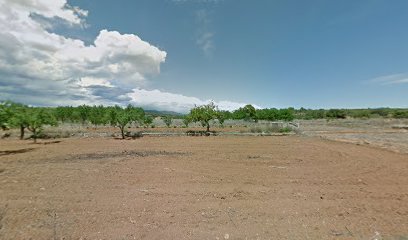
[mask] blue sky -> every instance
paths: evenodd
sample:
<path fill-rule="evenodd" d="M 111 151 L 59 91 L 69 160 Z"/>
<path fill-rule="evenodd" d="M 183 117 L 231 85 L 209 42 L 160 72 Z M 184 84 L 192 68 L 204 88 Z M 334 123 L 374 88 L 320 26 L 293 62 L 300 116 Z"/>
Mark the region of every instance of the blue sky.
<path fill-rule="evenodd" d="M 120 101 L 106 95 L 123 95 L 122 102 L 130 101 L 150 108 L 185 111 L 189 100 L 195 104 L 212 99 L 228 109 L 248 103 L 263 107 L 350 108 L 383 107 L 408 107 L 408 13 L 408 1 L 401 0 L 339 1 L 314 0 L 308 1 L 191 0 L 134 1 L 130 0 L 115 1 L 99 0 L 68 0 L 68 4 L 87 11 L 87 15 L 79 16 L 81 24 L 60 24 L 50 21 L 46 31 L 68 38 L 80 40 L 87 46 L 92 46 L 103 29 L 124 34 L 133 34 L 165 55 L 153 62 L 152 67 L 160 67 L 160 71 L 152 72 L 144 69 L 140 73 L 144 81 L 130 79 L 122 82 L 119 75 L 109 75 L 112 79 L 93 81 L 85 87 L 92 97 L 77 96 L 82 101 L 93 103 L 108 103 Z M 49 16 L 38 9 L 36 21 L 45 15 L 44 21 L 65 18 L 65 15 Z M 130 96 L 125 90 L 137 88 Z M 81 73 L 78 78 L 85 79 L 85 75 Z M 133 65 L 138 68 L 141 60 Z M 40 104 L 47 102 L 35 99 Z M 73 21 L 67 18 L 60 21 Z"/>

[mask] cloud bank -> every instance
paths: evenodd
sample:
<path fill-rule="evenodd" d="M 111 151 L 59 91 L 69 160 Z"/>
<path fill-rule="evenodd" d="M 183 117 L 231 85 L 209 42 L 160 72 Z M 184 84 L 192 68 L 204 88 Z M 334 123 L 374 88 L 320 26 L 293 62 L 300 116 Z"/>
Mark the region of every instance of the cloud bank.
<path fill-rule="evenodd" d="M 152 90 L 150 91 L 142 89 L 134 89 L 132 93 L 129 94 L 132 100 L 130 101 L 141 106 L 147 109 L 169 110 L 178 112 L 185 113 L 190 109 L 195 106 L 207 104 L 213 100 L 201 100 L 195 97 L 190 97 L 179 94 L 164 92 L 157 90 Z M 246 105 L 246 103 L 240 103 L 228 101 L 212 101 L 217 105 L 220 110 L 229 110 L 229 111 L 237 109 Z M 256 109 L 261 107 L 255 105 Z"/>
<path fill-rule="evenodd" d="M 102 30 L 91 45 L 86 45 L 82 40 L 70 38 L 49 31 L 55 22 L 63 24 L 67 27 L 86 27 L 86 21 L 87 11 L 70 5 L 64 0 L 0 0 L 0 56 L 0 88 L 1 98 L 36 105 L 68 105 L 91 104 L 123 105 L 128 103 L 165 110 L 185 111 L 192 106 L 207 102 L 196 98 L 154 90 L 149 91 L 141 89 L 147 82 L 149 78 L 160 73 L 160 65 L 165 62 L 167 53 L 161 50 L 133 34 L 122 34 L 116 31 Z M 231 108 L 243 104 L 228 102 L 219 102 L 220 107 Z"/>

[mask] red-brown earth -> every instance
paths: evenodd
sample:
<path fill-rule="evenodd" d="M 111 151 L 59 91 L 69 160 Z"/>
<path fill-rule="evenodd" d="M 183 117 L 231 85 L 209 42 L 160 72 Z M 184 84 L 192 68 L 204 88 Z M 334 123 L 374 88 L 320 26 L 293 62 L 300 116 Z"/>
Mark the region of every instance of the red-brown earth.
<path fill-rule="evenodd" d="M 371 147 L 302 136 L 259 137 L 249 136 L 228 136 L 194 137 L 179 136 L 175 137 L 145 137 L 134 140 L 118 140 L 111 138 L 74 138 L 55 140 L 42 140 L 39 144 L 11 139 L 0 140 L 0 239 L 399 239 L 408 239 L 408 155 Z"/>

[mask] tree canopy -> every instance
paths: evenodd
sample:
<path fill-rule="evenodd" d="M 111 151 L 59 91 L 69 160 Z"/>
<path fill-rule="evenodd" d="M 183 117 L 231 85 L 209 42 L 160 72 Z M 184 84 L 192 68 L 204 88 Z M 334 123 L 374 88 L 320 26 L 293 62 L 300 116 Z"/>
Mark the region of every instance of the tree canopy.
<path fill-rule="evenodd" d="M 200 122 L 204 128 L 205 126 L 208 133 L 210 130 L 210 121 L 218 118 L 219 116 L 219 112 L 217 108 L 213 102 L 209 102 L 211 103 L 204 105 L 195 107 L 190 110 L 189 117 L 190 118 L 192 122 Z"/>

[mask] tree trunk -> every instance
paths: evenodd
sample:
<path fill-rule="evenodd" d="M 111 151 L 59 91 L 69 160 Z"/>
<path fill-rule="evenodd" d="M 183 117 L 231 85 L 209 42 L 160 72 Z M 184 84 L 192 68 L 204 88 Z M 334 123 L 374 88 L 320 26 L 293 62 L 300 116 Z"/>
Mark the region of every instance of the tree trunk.
<path fill-rule="evenodd" d="M 121 131 L 122 139 L 125 139 L 124 128 L 124 126 L 122 127 L 123 126 L 119 127 Z"/>
<path fill-rule="evenodd" d="M 25 131 L 25 127 L 24 126 L 20 126 L 20 140 L 23 140 L 24 138 Z"/>
<path fill-rule="evenodd" d="M 210 125 L 208 121 L 206 125 L 207 125 L 207 132 L 211 131 L 210 130 Z"/>
<path fill-rule="evenodd" d="M 37 143 L 37 132 L 35 128 L 34 127 L 33 132 L 34 143 Z"/>

